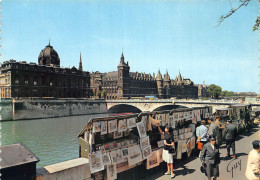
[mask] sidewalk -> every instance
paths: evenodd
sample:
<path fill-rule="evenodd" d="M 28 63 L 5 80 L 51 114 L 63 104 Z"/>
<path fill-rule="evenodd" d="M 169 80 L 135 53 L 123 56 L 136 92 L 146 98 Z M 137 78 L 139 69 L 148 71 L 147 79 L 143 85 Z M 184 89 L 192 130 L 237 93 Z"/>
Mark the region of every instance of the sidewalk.
<path fill-rule="evenodd" d="M 260 128 L 254 128 L 248 133 L 240 136 L 238 141 L 236 141 L 236 145 L 237 159 L 231 159 L 225 160 L 221 157 L 224 157 L 226 153 L 226 148 L 222 145 L 220 152 L 221 153 L 220 155 L 222 160 L 219 167 L 220 171 L 220 176 L 217 180 L 246 180 L 245 173 L 247 162 L 247 156 L 249 152 L 252 148 L 252 141 L 255 140 L 260 139 Z M 174 173 L 176 174 L 176 175 L 174 179 L 177 180 L 207 180 L 207 177 L 203 174 L 201 173 L 200 169 L 201 163 L 198 157 L 182 166 L 176 168 Z M 171 179 L 170 175 L 162 175 L 163 172 L 159 172 L 161 173 L 149 178 L 150 179 L 162 180 L 166 180 Z"/>

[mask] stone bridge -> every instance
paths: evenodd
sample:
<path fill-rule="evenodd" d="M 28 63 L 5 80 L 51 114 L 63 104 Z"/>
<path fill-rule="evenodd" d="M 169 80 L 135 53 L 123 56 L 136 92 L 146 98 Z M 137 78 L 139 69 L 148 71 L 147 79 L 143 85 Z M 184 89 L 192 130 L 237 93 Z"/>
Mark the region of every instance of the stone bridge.
<path fill-rule="evenodd" d="M 161 99 L 157 100 L 106 100 L 107 108 L 108 112 L 112 107 L 124 105 L 132 106 L 139 109 L 141 111 L 149 111 L 151 112 L 157 109 L 158 108 L 165 106 L 174 106 L 178 108 L 179 107 L 185 107 L 190 108 L 197 107 L 212 106 L 213 110 L 213 114 L 216 110 L 216 109 L 220 109 L 229 107 L 230 105 L 241 104 L 243 103 L 239 102 L 222 102 L 214 101 L 216 102 L 208 101 L 182 101 L 167 99 Z M 260 108 L 260 104 L 254 104 L 255 106 L 259 106 Z"/>

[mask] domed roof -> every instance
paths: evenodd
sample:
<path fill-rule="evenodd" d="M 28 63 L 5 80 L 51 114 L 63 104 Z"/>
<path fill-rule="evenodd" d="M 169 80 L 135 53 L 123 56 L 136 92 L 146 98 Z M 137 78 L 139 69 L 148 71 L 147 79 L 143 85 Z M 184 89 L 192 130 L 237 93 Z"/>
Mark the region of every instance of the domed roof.
<path fill-rule="evenodd" d="M 38 59 L 39 64 L 44 65 L 48 65 L 52 64 L 56 65 L 60 65 L 60 61 L 58 53 L 56 52 L 50 44 L 50 42 L 40 53 Z"/>

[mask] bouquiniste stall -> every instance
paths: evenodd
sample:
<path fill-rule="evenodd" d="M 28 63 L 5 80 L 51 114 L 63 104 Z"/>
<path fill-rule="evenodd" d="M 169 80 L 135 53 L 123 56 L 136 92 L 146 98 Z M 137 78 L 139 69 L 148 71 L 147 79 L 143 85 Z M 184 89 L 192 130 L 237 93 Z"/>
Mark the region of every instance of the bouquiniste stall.
<path fill-rule="evenodd" d="M 195 147 L 195 125 L 202 119 L 208 118 L 212 113 L 212 107 L 206 107 L 190 108 L 176 109 L 169 111 L 143 112 L 139 114 L 132 114 L 98 118 L 93 118 L 89 120 L 78 136 L 79 140 L 79 147 L 80 157 L 88 158 L 90 163 L 90 171 L 94 179 L 117 179 L 117 174 L 142 164 L 145 163 L 147 169 L 153 168 L 159 165 L 162 161 L 163 142 L 164 136 L 159 132 L 158 123 L 162 128 L 169 124 L 174 130 L 173 134 L 176 147 L 175 159 L 182 159 L 182 154 L 187 153 L 188 158 Z"/>

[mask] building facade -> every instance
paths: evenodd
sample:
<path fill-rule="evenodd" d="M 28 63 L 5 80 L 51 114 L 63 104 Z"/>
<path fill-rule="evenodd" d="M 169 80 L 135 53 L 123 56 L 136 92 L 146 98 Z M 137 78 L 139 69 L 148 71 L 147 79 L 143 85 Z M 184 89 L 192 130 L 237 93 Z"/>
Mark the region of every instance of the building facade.
<path fill-rule="evenodd" d="M 70 68 L 60 68 L 60 59 L 57 52 L 53 48 L 49 43 L 40 53 L 38 60 L 38 64 L 34 63 L 27 63 L 26 61 L 18 62 L 14 60 L 5 61 L 1 64 L 0 71 L 0 86 L 1 98 L 18 98 L 37 97 L 72 98 L 88 98 L 90 95 L 90 77 L 89 72 L 83 71 L 81 55 L 80 56 L 79 68 L 78 69 L 74 67 Z"/>
<path fill-rule="evenodd" d="M 198 98 L 198 92 L 199 94 L 198 86 L 193 83 L 190 79 L 185 79 L 182 77 L 180 71 L 178 76 L 174 80 L 170 78 L 167 70 L 163 77 L 159 70 L 156 77 L 154 72 L 153 75 L 144 73 L 134 72 L 130 72 L 130 68 L 129 64 L 125 61 L 123 53 L 122 53 L 119 64 L 116 71 L 106 73 L 94 72 L 90 74 L 91 90 L 93 96 L 100 96 L 104 98 L 111 99 L 117 99 L 138 97 L 153 96 L 160 98 L 169 98 L 173 97 L 180 98 Z M 103 95 L 99 92 L 106 92 Z"/>

